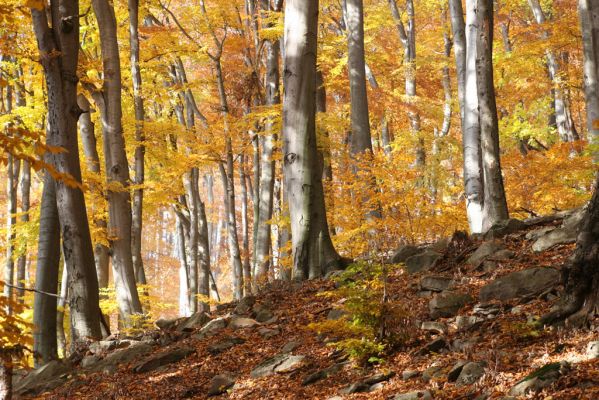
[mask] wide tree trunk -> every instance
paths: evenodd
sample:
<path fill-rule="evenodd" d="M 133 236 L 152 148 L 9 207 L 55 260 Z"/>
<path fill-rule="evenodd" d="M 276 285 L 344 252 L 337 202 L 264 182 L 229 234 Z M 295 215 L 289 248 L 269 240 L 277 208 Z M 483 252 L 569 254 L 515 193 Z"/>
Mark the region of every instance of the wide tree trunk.
<path fill-rule="evenodd" d="M 78 61 L 79 37 L 79 19 L 72 17 L 79 15 L 79 5 L 77 0 L 64 0 L 51 3 L 49 13 L 45 10 L 31 9 L 33 24 L 44 69 L 45 78 L 48 94 L 48 129 L 47 140 L 48 144 L 65 148 L 66 152 L 48 155 L 48 159 L 59 172 L 69 174 L 77 183 L 81 184 L 81 176 L 77 138 L 77 122 L 80 111 L 77 105 L 77 79 L 76 72 Z M 101 337 L 98 283 L 94 267 L 93 251 L 83 193 L 80 187 L 61 180 L 56 182 L 56 198 L 63 244 L 63 252 L 69 272 L 69 301 L 73 342 Z M 48 21 L 48 15 L 52 20 L 51 29 Z M 55 57 L 48 57 L 47 54 L 59 54 Z"/>
<path fill-rule="evenodd" d="M 290 0 L 286 2 L 285 15 L 285 60 L 283 118 L 283 168 L 291 222 L 293 274 L 296 279 L 303 279 L 318 276 L 323 272 L 323 266 L 337 262 L 339 258 L 332 245 L 326 224 L 326 217 L 322 184 L 322 169 L 318 167 L 315 121 L 315 98 L 317 40 L 318 0 Z"/>
<path fill-rule="evenodd" d="M 120 59 L 117 39 L 116 20 L 113 6 L 106 0 L 93 0 L 92 4 L 98 23 L 102 54 L 104 77 L 102 90 L 93 92 L 94 99 L 101 110 L 106 171 L 107 181 L 109 185 L 107 192 L 109 215 L 109 233 L 112 239 L 112 265 L 118 306 L 120 315 L 125 325 L 129 327 L 132 323 L 131 317 L 135 314 L 142 314 L 142 308 L 137 291 L 132 252 L 132 221 L 131 198 L 128 188 L 130 183 L 129 166 L 125 151 L 122 122 L 122 107 L 121 103 L 122 89 Z"/>
<path fill-rule="evenodd" d="M 582 40 L 584 59 L 583 67 L 584 77 L 584 87 L 586 107 L 586 113 L 588 136 L 588 142 L 596 144 L 599 137 L 599 1 L 595 0 L 579 0 L 578 6 L 579 10 L 581 29 L 583 40 Z"/>
<path fill-rule="evenodd" d="M 79 128 L 81 140 L 88 170 L 93 173 L 99 178 L 101 175 L 101 171 L 99 155 L 97 149 L 97 143 L 95 135 L 95 126 L 91 118 L 91 110 L 89 102 L 83 94 L 79 94 L 77 99 L 78 105 L 82 111 L 79 121 Z M 108 287 L 109 279 L 109 247 L 99 241 L 95 246 L 94 251 L 96 272 L 100 289 Z M 93 220 L 95 225 L 102 230 L 107 230 L 107 222 L 102 212 L 95 213 L 92 205 Z M 94 184 L 90 184 L 90 190 L 98 192 L 102 200 L 104 198 L 101 188 Z"/>
<path fill-rule="evenodd" d="M 133 86 L 135 121 L 136 119 L 135 136 L 136 144 L 134 158 L 134 166 L 135 176 L 133 182 L 136 186 L 133 192 L 132 219 L 132 227 L 131 237 L 133 265 L 136 279 L 139 284 L 146 284 L 146 278 L 144 269 L 141 249 L 142 235 L 143 209 L 143 188 L 145 171 L 144 166 L 145 147 L 144 142 L 145 138 L 143 129 L 144 113 L 144 107 L 142 93 L 142 85 L 141 72 L 139 62 L 139 34 L 138 30 L 139 18 L 139 0 L 128 0 L 129 18 L 129 32 L 130 54 L 131 73 Z"/>
<path fill-rule="evenodd" d="M 38 291 L 34 293 L 33 321 L 35 329 L 33 331 L 34 344 L 33 349 L 38 356 L 33 359 L 36 366 L 42 365 L 57 358 L 57 328 L 56 324 L 57 310 L 57 298 L 42 293 L 57 293 L 60 256 L 60 231 L 59 218 L 56 200 L 55 182 L 49 173 L 45 174 L 40 211 L 39 234 L 35 286 Z"/>
<path fill-rule="evenodd" d="M 508 212 L 502 175 L 500 158 L 498 121 L 494 87 L 492 55 L 493 33 L 493 0 L 478 0 L 476 9 L 478 24 L 476 70 L 477 88 L 478 94 L 483 180 L 484 185 L 483 218 L 482 230 L 486 231 L 495 223 L 508 218 Z"/>
<path fill-rule="evenodd" d="M 456 64 L 456 68 L 458 96 L 458 100 L 460 111 L 460 115 L 462 126 L 464 125 L 465 99 L 466 85 L 465 87 L 466 75 L 466 36 L 463 7 L 461 0 L 449 0 L 449 5 L 451 25 L 453 36 L 453 45 Z"/>

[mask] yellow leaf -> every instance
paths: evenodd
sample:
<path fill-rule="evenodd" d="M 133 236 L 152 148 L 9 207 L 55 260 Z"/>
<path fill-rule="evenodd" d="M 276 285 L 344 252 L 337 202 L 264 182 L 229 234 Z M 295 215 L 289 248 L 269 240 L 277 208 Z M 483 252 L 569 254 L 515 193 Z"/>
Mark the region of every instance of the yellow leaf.
<path fill-rule="evenodd" d="M 25 0 L 25 6 L 31 8 L 35 9 L 40 11 L 44 9 L 44 0 Z"/>

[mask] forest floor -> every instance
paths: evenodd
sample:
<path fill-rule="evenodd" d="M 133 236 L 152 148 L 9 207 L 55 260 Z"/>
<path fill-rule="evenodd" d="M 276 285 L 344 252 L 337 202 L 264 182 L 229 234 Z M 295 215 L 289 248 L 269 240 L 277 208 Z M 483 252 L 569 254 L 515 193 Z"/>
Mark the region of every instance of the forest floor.
<path fill-rule="evenodd" d="M 544 313 L 557 301 L 560 287 L 557 283 L 541 293 L 515 296 L 508 300 L 480 302 L 480 289 L 495 280 L 514 272 L 535 268 L 561 268 L 574 249 L 574 243 L 555 245 L 546 250 L 535 252 L 530 232 L 550 229 L 559 225 L 562 220 L 543 220 L 494 240 L 512 253 L 488 265 L 489 259 L 474 267 L 465 262 L 484 240 L 469 239 L 443 250 L 444 256 L 428 271 L 410 274 L 401 266 L 389 269 L 388 295 L 409 305 L 410 340 L 383 357 L 384 361 L 378 366 L 360 367 L 349 361 L 308 325 L 332 318 L 331 310 L 341 304 L 318 294 L 336 287 L 332 280 L 313 280 L 302 283 L 275 283 L 255 298 L 260 310 L 248 303 L 248 316 L 218 327 L 206 334 L 205 320 L 184 330 L 178 328 L 189 319 L 164 324 L 163 328 L 143 335 L 152 346 L 136 359 L 121 363 L 111 368 L 80 367 L 74 367 L 61 375 L 60 385 L 40 394 L 39 387 L 22 398 L 55 399 L 206 399 L 210 391 L 228 390 L 213 397 L 227 399 L 498 399 L 507 397 L 511 388 L 539 368 L 557 366 L 553 374 L 537 373 L 529 392 L 520 398 L 561 399 L 599 399 L 599 359 L 596 348 L 588 349 L 590 343 L 599 340 L 598 324 L 584 330 L 551 327 L 537 328 L 527 322 Z M 441 294 L 423 289 L 423 277 L 434 275 L 453 279 L 451 292 L 467 293 L 473 298 L 450 317 L 431 318 L 430 301 Z M 236 304 L 220 305 L 209 317 L 230 319 Z M 264 361 L 281 354 L 278 367 L 266 367 Z M 264 323 L 255 323 L 256 312 L 270 314 Z M 471 379 L 460 365 L 467 361 L 472 364 Z M 275 368 L 263 374 L 251 372 L 262 363 L 264 370 Z M 420 329 L 425 321 L 435 321 L 425 329 Z M 98 363 L 103 354 L 98 351 L 94 359 Z M 178 351 L 182 356 L 166 357 Z"/>

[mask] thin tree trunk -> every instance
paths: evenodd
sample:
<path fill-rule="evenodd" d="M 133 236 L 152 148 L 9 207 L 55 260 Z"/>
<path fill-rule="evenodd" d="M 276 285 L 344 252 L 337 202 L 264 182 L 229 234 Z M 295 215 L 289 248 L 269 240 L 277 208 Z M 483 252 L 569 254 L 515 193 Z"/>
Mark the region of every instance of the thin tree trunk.
<path fill-rule="evenodd" d="M 76 72 L 78 61 L 79 37 L 79 19 L 72 17 L 79 15 L 79 5 L 77 0 L 64 0 L 59 3 L 53 1 L 50 5 L 50 15 L 52 19 L 52 29 L 48 23 L 46 10 L 31 9 L 32 19 L 40 54 L 58 54 L 58 57 L 41 57 L 48 94 L 48 144 L 65 148 L 66 152 L 48 155 L 50 162 L 59 172 L 71 175 L 76 182 L 81 183 L 81 176 L 77 138 L 77 122 L 80 110 L 77 106 L 77 83 Z M 56 199 L 63 242 L 63 250 L 66 263 L 69 270 L 69 300 L 73 342 L 101 337 L 100 315 L 97 278 L 94 269 L 93 251 L 83 193 L 80 188 L 62 181 L 56 181 Z"/>
<path fill-rule="evenodd" d="M 35 365 L 39 366 L 57 358 L 57 301 L 56 297 L 46 295 L 41 292 L 57 293 L 60 256 L 60 231 L 59 218 L 56 200 L 55 182 L 49 173 L 45 174 L 40 211 L 40 221 L 36 273 L 34 298 L 33 317 L 34 328 L 33 333 L 34 344 L 33 349 L 35 354 L 34 361 Z"/>
<path fill-rule="evenodd" d="M 13 389 L 12 380 L 13 370 L 11 357 L 10 355 L 0 354 L 0 400 L 12 400 L 12 393 Z"/>
<path fill-rule="evenodd" d="M 178 257 L 180 262 L 179 271 L 179 316 L 190 316 L 189 280 L 186 256 L 185 231 L 184 230 L 182 217 L 181 219 L 177 213 L 176 225 Z"/>
<path fill-rule="evenodd" d="M 101 92 L 94 92 L 94 99 L 101 110 L 106 170 L 106 174 L 109 187 L 107 194 L 109 209 L 109 232 L 112 238 L 112 263 L 117 301 L 121 318 L 127 327 L 133 323 L 131 316 L 142 313 L 142 309 L 137 290 L 133 262 L 131 237 L 132 221 L 131 198 L 128 188 L 130 180 L 128 163 L 125 151 L 125 144 L 123 135 L 121 98 L 122 90 L 120 60 L 117 38 L 116 20 L 113 6 L 106 0 L 93 0 L 92 5 L 97 18 L 99 28 L 104 74 L 103 87 Z M 115 185 L 121 186 L 122 190 L 110 189 Z"/>
<path fill-rule="evenodd" d="M 144 118 L 144 109 L 142 93 L 142 85 L 141 72 L 139 62 L 139 35 L 138 30 L 139 16 L 139 0 L 128 0 L 129 16 L 129 32 L 130 54 L 131 73 L 133 86 L 135 119 L 136 120 L 135 137 L 136 143 L 134 158 L 134 165 L 135 177 L 133 182 L 136 186 L 133 192 L 132 219 L 131 239 L 133 264 L 136 279 L 139 284 L 146 284 L 146 278 L 144 269 L 141 249 L 142 235 L 143 209 L 143 188 L 141 187 L 144 183 L 144 160 L 145 152 L 143 124 Z"/>
<path fill-rule="evenodd" d="M 464 125 L 466 82 L 466 55 L 467 51 L 466 44 L 466 36 L 463 7 L 461 0 L 449 0 L 450 17 L 453 36 L 453 46 L 456 63 L 457 77 L 458 99 L 462 129 Z"/>
<path fill-rule="evenodd" d="M 25 224 L 29 222 L 30 199 L 31 177 L 31 168 L 28 160 L 23 160 L 22 165 L 22 170 L 20 187 L 21 195 L 21 223 Z M 17 263 L 17 287 L 19 288 L 17 291 L 17 298 L 20 303 L 24 303 L 24 298 L 25 290 L 24 292 L 27 268 L 27 252 L 28 246 L 25 245 L 23 254 L 19 256 Z"/>
<path fill-rule="evenodd" d="M 251 281 L 251 266 L 250 261 L 249 238 L 248 204 L 247 176 L 245 170 L 245 155 L 241 153 L 240 158 L 239 168 L 240 173 L 241 193 L 241 215 L 242 235 L 243 257 L 243 268 L 244 292 L 247 296 L 252 292 Z"/>
<path fill-rule="evenodd" d="M 482 162 L 484 189 L 483 212 L 483 221 L 482 230 L 487 231 L 493 224 L 509 218 L 501 169 L 500 157 L 498 121 L 494 87 L 492 55 L 493 33 L 493 0 L 477 0 L 477 12 L 478 25 L 476 66 L 479 109 Z"/>
<path fill-rule="evenodd" d="M 59 353 L 61 353 L 63 358 L 67 358 L 66 333 L 65 335 L 64 320 L 65 312 L 66 300 L 68 296 L 68 272 L 65 264 L 63 268 L 60 284 L 59 298 L 57 302 L 56 323 L 56 328 L 57 346 Z"/>
<path fill-rule="evenodd" d="M 583 68 L 587 126 L 589 143 L 596 144 L 599 137 L 599 3 L 595 0 L 579 0 L 578 4 L 582 36 L 582 40 L 584 59 Z M 594 151 L 595 158 L 597 161 L 597 151 Z"/>
<path fill-rule="evenodd" d="M 16 236 L 15 230 L 16 226 L 17 198 L 20 169 L 20 160 L 9 153 L 7 156 L 7 243 L 6 263 L 4 273 L 4 281 L 9 284 L 4 286 L 4 296 L 9 299 L 7 310 L 8 315 L 12 314 L 13 288 L 15 271 L 14 254 L 15 248 L 14 243 Z"/>

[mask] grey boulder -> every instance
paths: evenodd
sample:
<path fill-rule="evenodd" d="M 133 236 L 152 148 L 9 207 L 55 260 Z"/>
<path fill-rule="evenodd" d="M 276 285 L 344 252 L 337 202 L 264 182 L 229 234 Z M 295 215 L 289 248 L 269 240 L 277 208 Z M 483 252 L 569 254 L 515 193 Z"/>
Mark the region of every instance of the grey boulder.
<path fill-rule="evenodd" d="M 469 294 L 456 291 L 445 291 L 434 296 L 429 303 L 429 309 L 431 318 L 435 319 L 443 317 L 451 317 L 456 316 L 461 308 L 473 301 L 472 297 Z"/>
<path fill-rule="evenodd" d="M 538 295 L 553 287 L 559 283 L 560 279 L 560 272 L 553 268 L 538 267 L 514 272 L 498 278 L 481 289 L 479 297 L 482 302 L 486 302 L 492 300 L 506 301 L 514 298 Z"/>
<path fill-rule="evenodd" d="M 407 271 L 411 274 L 419 272 L 426 271 L 432 268 L 437 260 L 441 257 L 441 253 L 431 250 L 427 250 L 423 252 L 410 257 L 406 259 L 405 264 Z"/>

